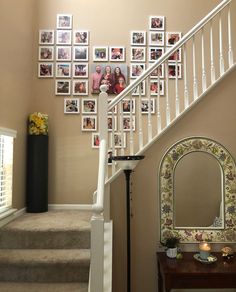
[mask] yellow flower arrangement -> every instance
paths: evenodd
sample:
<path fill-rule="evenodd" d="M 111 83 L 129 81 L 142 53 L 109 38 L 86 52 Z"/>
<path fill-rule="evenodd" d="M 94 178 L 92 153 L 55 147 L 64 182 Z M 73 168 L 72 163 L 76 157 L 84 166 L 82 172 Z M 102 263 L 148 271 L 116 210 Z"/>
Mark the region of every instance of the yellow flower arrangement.
<path fill-rule="evenodd" d="M 29 115 L 29 120 L 28 127 L 29 135 L 48 135 L 48 116 L 47 114 L 43 114 L 39 112 L 35 112 Z"/>

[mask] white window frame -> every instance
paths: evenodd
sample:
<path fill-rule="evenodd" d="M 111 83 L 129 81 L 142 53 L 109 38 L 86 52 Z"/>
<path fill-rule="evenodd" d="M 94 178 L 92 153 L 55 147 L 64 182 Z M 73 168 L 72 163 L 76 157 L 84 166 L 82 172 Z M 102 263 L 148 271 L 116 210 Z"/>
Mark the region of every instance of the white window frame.
<path fill-rule="evenodd" d="M 12 195 L 13 173 L 13 156 L 14 138 L 16 138 L 17 132 L 14 130 L 0 127 L 0 215 L 12 208 Z M 3 146 L 7 146 L 6 148 Z"/>

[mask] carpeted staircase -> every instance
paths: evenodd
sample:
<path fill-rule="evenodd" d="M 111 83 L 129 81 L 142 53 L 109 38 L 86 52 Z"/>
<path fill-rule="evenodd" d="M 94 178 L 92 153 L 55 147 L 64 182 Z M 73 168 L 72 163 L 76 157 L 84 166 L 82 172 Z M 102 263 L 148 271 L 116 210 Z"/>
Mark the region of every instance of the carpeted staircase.
<path fill-rule="evenodd" d="M 88 292 L 89 269 L 90 263 L 90 223 L 91 213 L 80 211 L 70 211 L 51 211 L 44 213 L 30 214 L 28 213 L 9 223 L 0 229 L 0 291 L 3 292 L 67 292 Z"/>

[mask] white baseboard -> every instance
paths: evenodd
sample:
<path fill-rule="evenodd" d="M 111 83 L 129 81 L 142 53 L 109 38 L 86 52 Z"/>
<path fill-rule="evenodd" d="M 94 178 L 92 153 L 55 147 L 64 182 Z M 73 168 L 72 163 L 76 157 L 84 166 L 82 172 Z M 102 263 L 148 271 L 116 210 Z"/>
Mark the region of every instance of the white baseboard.
<path fill-rule="evenodd" d="M 49 204 L 48 206 L 49 210 L 79 210 L 88 211 L 92 211 L 92 203 L 91 205 L 89 204 Z"/>
<path fill-rule="evenodd" d="M 15 219 L 21 216 L 26 212 L 26 208 L 23 208 L 19 210 L 15 209 L 11 209 L 7 211 L 2 214 L 1 213 L 0 220 L 0 227 L 4 226 L 5 225 Z"/>

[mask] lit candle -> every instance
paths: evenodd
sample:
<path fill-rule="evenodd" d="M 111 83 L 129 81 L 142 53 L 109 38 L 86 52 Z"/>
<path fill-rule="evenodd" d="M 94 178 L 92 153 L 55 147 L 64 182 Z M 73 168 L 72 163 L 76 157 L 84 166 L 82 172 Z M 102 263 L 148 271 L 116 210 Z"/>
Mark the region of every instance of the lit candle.
<path fill-rule="evenodd" d="M 209 243 L 204 241 L 199 244 L 200 255 L 201 259 L 206 260 L 207 260 L 207 259 L 210 255 L 211 247 Z"/>

